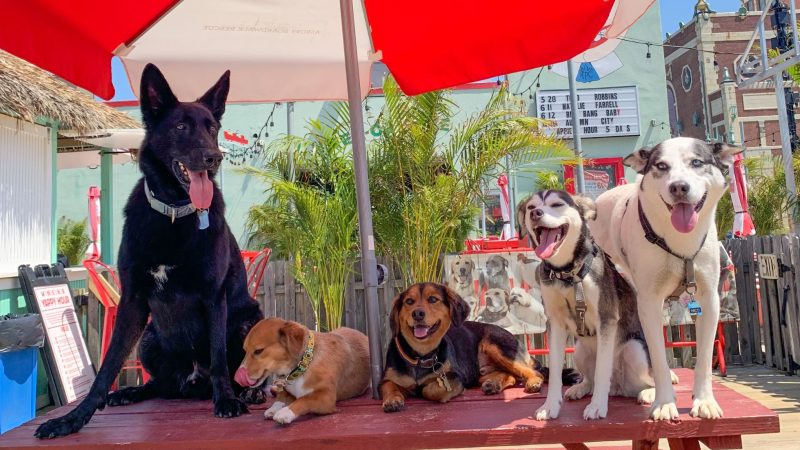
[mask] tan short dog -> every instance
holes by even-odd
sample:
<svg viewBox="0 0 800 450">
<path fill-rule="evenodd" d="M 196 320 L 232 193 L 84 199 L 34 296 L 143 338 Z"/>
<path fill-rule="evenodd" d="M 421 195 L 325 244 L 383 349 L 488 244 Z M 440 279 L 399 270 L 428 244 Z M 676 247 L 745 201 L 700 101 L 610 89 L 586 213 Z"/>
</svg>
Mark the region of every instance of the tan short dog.
<svg viewBox="0 0 800 450">
<path fill-rule="evenodd" d="M 234 378 L 241 386 L 259 386 L 271 375 L 276 375 L 277 398 L 271 407 L 265 411 L 264 416 L 281 424 L 287 424 L 307 413 L 328 414 L 334 413 L 336 401 L 359 396 L 368 389 L 370 382 L 368 339 L 364 334 L 349 328 L 341 328 L 329 333 L 315 332 L 296 322 L 273 318 L 261 320 L 252 328 L 244 341 L 245 357 Z"/>
</svg>

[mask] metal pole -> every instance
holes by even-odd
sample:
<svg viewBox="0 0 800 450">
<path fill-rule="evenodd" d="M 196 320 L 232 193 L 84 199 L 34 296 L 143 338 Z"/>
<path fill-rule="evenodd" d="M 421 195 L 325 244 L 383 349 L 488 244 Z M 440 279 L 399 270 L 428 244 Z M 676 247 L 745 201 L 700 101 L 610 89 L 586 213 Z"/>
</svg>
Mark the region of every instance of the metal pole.
<svg viewBox="0 0 800 450">
<path fill-rule="evenodd" d="M 286 102 L 286 117 L 287 123 L 286 127 L 288 136 L 292 136 L 292 113 L 294 106 L 294 102 Z M 294 175 L 295 170 L 294 163 L 294 146 L 290 145 L 288 150 L 289 164 L 289 179 L 294 180 Z"/>
<path fill-rule="evenodd" d="M 340 0 L 341 15 L 351 128 L 360 238 L 362 279 L 364 284 L 367 315 L 367 328 L 369 343 L 373 398 L 379 399 L 379 387 L 382 377 L 382 350 L 379 307 L 377 291 L 377 266 L 371 214 L 371 206 L 368 182 L 367 160 L 361 103 L 361 97 L 352 0 Z"/>
<path fill-rule="evenodd" d="M 776 73 L 773 78 L 776 100 L 776 106 L 778 111 L 782 150 L 782 157 L 785 175 L 785 182 L 788 190 L 793 199 L 797 197 L 797 190 L 793 168 L 793 163 L 790 134 L 788 122 L 788 117 L 785 105 L 786 99 L 783 84 L 782 73 Z M 766 71 L 769 67 L 769 63 L 767 55 L 763 21 L 760 21 L 758 27 L 760 47 L 761 47 L 762 70 Z M 790 214 L 789 221 L 796 233 L 798 225 Z M 761 0 L 762 8 L 767 8 L 766 2 Z M 792 21 L 797 20 L 793 16 Z"/>
<path fill-rule="evenodd" d="M 800 46 L 798 43 L 798 32 L 796 16 L 796 4 L 795 0 L 790 0 L 790 10 L 792 21 L 791 19 L 792 27 L 792 36 L 793 48 L 796 55 L 800 55 Z"/>
<path fill-rule="evenodd" d="M 574 181 L 576 193 L 581 194 L 585 192 L 584 183 L 584 177 L 581 139 L 579 127 L 579 113 L 577 105 L 577 95 L 575 83 L 575 73 L 573 60 L 569 59 L 567 62 L 570 97 L 570 106 L 572 123 L 574 152 L 578 159 L 575 172 L 575 181 Z"/>
<path fill-rule="evenodd" d="M 508 180 L 507 189 L 508 189 L 509 203 L 508 207 L 509 213 L 509 223 L 511 230 L 511 236 L 506 238 L 512 238 L 516 235 L 515 218 L 515 208 L 513 190 L 513 185 L 511 169 L 510 164 L 510 157 L 506 155 L 505 159 L 507 182 Z"/>
</svg>

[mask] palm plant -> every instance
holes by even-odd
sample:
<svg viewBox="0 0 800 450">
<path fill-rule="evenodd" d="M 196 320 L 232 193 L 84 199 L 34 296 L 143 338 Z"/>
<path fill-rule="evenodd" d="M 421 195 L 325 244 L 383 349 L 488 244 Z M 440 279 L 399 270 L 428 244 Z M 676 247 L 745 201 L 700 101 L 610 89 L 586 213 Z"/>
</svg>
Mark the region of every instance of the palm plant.
<svg viewBox="0 0 800 450">
<path fill-rule="evenodd" d="M 559 142 L 543 134 L 540 120 L 526 115 L 513 106 L 514 100 L 504 88 L 493 95 L 483 110 L 454 126 L 451 121 L 457 110 L 447 91 L 437 91 L 410 97 L 403 94 L 390 76 L 384 83 L 385 104 L 377 120 L 381 133 L 370 145 L 370 176 L 377 249 L 397 262 L 406 282 L 438 280 L 440 273 L 439 255 L 459 250 L 470 231 L 474 229 L 478 207 L 487 178 L 511 167 L 571 155 Z"/>
<path fill-rule="evenodd" d="M 261 168 L 248 167 L 245 171 L 262 179 L 270 186 L 264 203 L 251 208 L 248 218 L 248 226 L 253 232 L 251 239 L 271 247 L 277 256 L 294 259 L 292 269 L 295 277 L 304 287 L 311 301 L 318 329 L 332 330 L 341 326 L 347 282 L 357 256 L 357 217 L 352 162 L 347 146 L 340 137 L 341 130 L 312 120 L 304 137 L 287 136 L 278 140 L 268 148 Z M 322 323 L 322 307 L 326 323 Z"/>
<path fill-rule="evenodd" d="M 551 170 L 543 170 L 536 173 L 535 188 L 537 191 L 546 190 L 561 190 L 565 189 L 564 182 L 559 174 Z"/>
<path fill-rule="evenodd" d="M 69 265 L 72 266 L 79 264 L 82 260 L 88 245 L 91 241 L 87 235 L 87 223 L 85 219 L 81 221 L 75 221 L 62 216 L 58 223 L 57 234 L 57 251 L 66 257 Z"/>
</svg>

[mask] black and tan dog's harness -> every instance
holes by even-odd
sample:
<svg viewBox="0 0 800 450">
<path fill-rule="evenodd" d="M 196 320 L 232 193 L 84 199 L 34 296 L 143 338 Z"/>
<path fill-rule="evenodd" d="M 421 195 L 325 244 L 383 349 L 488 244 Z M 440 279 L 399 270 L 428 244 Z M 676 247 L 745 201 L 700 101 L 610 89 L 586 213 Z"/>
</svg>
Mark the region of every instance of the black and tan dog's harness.
<svg viewBox="0 0 800 450">
<path fill-rule="evenodd" d="M 453 389 L 443 368 L 443 363 L 439 361 L 438 356 L 441 347 L 438 347 L 428 354 L 415 358 L 411 356 L 404 350 L 401 342 L 398 336 L 395 336 L 394 343 L 398 352 L 403 359 L 412 366 L 415 381 L 419 381 L 418 372 L 425 372 L 432 371 L 437 377 L 438 384 L 448 392 L 451 392 Z"/>
<path fill-rule="evenodd" d="M 684 261 L 684 276 L 680 283 L 674 292 L 666 298 L 669 300 L 678 300 L 683 293 L 687 293 L 690 298 L 689 308 L 690 314 L 694 316 L 702 314 L 702 310 L 695 300 L 694 295 L 697 290 L 697 286 L 694 265 L 694 260 L 704 246 L 708 233 L 704 236 L 698 249 L 690 258 L 676 253 L 669 247 L 664 238 L 658 235 L 652 227 L 643 210 L 640 198 L 638 201 L 638 209 L 639 219 L 645 234 L 646 241 L 656 245 L 671 255 L 676 257 Z"/>
<path fill-rule="evenodd" d="M 598 255 L 599 250 L 596 244 L 592 242 L 592 249 L 584 258 L 582 264 L 575 266 L 570 271 L 558 271 L 548 264 L 545 265 L 545 270 L 550 280 L 556 279 L 561 280 L 566 286 L 574 286 L 576 307 L 573 315 L 576 325 L 577 334 L 582 337 L 586 335 L 586 331 L 585 317 L 587 309 L 584 292 L 583 281 L 586 276 L 591 270 L 593 259 Z"/>
</svg>

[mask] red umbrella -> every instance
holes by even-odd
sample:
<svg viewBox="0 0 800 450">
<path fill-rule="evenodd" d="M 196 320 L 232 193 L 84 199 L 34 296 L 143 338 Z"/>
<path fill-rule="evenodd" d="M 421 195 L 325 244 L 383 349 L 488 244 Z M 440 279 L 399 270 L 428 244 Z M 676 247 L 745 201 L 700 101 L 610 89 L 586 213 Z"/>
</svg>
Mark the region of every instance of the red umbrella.
<svg viewBox="0 0 800 450">
<path fill-rule="evenodd" d="M 230 101 L 316 100 L 324 85 L 339 84 L 339 99 L 346 99 L 338 4 L 330 0 L 248 0 L 239 2 L 158 0 L 73 1 L 29 0 L 10 2 L 2 7 L 5 19 L 0 30 L 0 47 L 106 99 L 113 97 L 110 60 L 115 53 L 122 58 L 135 85 L 145 62 L 155 62 L 169 79 L 177 79 L 176 60 L 188 66 L 197 55 L 207 54 L 215 64 L 202 66 L 210 75 L 199 74 L 194 66 L 190 84 L 205 85 L 229 67 L 234 75 Z M 586 49 L 594 40 L 615 2 L 608 0 L 587 0 L 575 2 L 532 2 L 528 0 L 406 0 L 402 1 L 364 0 L 375 58 L 384 61 L 404 91 L 410 95 L 564 61 Z M 260 79 L 265 84 L 276 84 L 275 91 L 258 90 L 259 98 L 237 98 L 236 89 L 247 67 L 270 75 L 275 65 L 312 71 L 320 59 L 328 59 L 343 76 L 331 81 L 331 71 L 320 71 L 321 84 L 305 81 L 289 99 L 280 86 L 294 83 L 285 70 L 274 79 Z M 360 47 L 370 48 L 361 2 L 356 2 L 355 27 Z M 160 39 L 151 45 L 147 39 L 168 26 L 172 39 Z M 312 43 L 305 49 L 285 51 L 286 46 L 302 38 Z M 328 44 L 338 44 L 338 52 L 314 53 L 315 48 Z M 328 31 L 338 32 L 337 40 L 326 37 Z M 271 68 L 258 64 L 273 57 Z M 367 54 L 359 54 L 361 62 L 368 67 Z M 225 54 L 219 52 L 220 46 L 229 45 Z M 325 92 L 322 99 L 332 99 L 330 92 Z M 137 57 L 138 64 L 129 64 Z"/>
<path fill-rule="evenodd" d="M 113 96 L 110 61 L 113 55 L 121 57 L 136 92 L 142 66 L 150 61 L 159 66 L 180 99 L 196 98 L 227 69 L 231 69 L 232 81 L 228 101 L 349 100 L 359 218 L 361 261 L 367 307 L 374 396 L 381 377 L 382 350 L 377 291 L 377 273 L 368 186 L 361 97 L 366 94 L 371 60 L 383 60 L 406 93 L 411 94 L 447 87 L 567 60 L 588 47 L 604 24 L 614 1 L 606 0 L 550 2 L 523 0 L 405 0 L 401 1 L 371 0 L 360 1 L 342 0 L 240 0 L 233 2 L 214 0 L 120 0 L 101 2 L 86 0 L 26 0 L 3 5 L 4 22 L 0 30 L 0 47 L 106 99 Z"/>
</svg>

